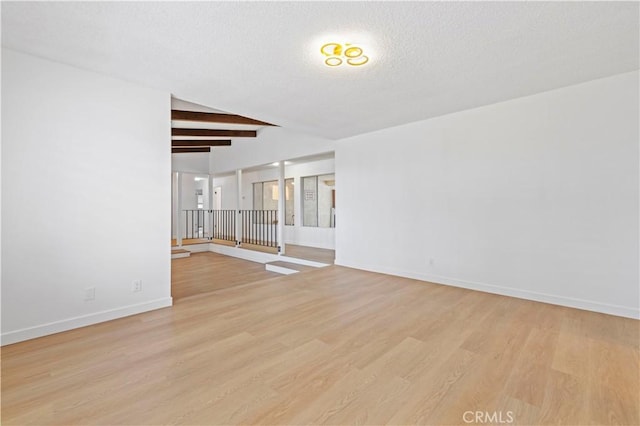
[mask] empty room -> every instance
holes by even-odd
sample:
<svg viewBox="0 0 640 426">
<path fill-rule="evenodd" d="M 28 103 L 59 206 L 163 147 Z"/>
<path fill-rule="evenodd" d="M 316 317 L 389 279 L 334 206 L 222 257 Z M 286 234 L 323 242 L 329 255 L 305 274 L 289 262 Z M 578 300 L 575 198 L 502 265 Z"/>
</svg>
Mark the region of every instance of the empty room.
<svg viewBox="0 0 640 426">
<path fill-rule="evenodd" d="M 0 422 L 6 425 L 352 425 L 640 425 L 640 2 L 23 2 L 1 1 L 1 371 Z"/>
</svg>

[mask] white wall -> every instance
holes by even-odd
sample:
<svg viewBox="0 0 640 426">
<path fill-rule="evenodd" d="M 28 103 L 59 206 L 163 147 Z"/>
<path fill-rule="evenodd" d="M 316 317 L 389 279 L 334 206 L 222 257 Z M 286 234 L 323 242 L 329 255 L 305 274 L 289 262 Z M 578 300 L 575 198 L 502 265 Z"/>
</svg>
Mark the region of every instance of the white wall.
<svg viewBox="0 0 640 426">
<path fill-rule="evenodd" d="M 285 226 L 285 243 L 330 249 L 335 249 L 335 229 L 303 226 L 301 222 L 302 212 L 301 192 L 296 188 L 301 188 L 301 178 L 307 176 L 334 174 L 335 168 L 334 158 L 316 161 L 297 163 L 285 166 L 285 178 L 294 178 L 295 186 L 294 209 L 295 221 L 295 226 Z M 263 170 L 242 173 L 242 191 L 243 195 L 242 204 L 242 209 L 253 209 L 253 183 L 274 180 L 278 180 L 278 167 L 274 167 Z M 224 209 L 235 209 L 237 200 L 236 176 L 214 177 L 213 186 L 222 186 L 222 203 Z"/>
<path fill-rule="evenodd" d="M 209 174 L 209 156 L 212 154 L 206 153 L 179 153 L 177 154 L 172 154 L 172 166 L 171 164 L 172 171 L 177 171 L 191 173 Z"/>
<path fill-rule="evenodd" d="M 8 343 L 170 305 L 170 254 L 168 241 L 171 223 L 170 95 L 97 74 L 2 49 L 2 276 L 2 344 Z M 95 287 L 95 300 L 84 302 L 85 288 Z M 143 280 L 143 292 L 132 293 L 132 280 Z"/>
<path fill-rule="evenodd" d="M 325 160 L 294 164 L 287 166 L 285 172 L 288 177 L 294 177 L 295 195 L 294 202 L 295 226 L 285 226 L 285 243 L 329 249 L 335 249 L 335 228 L 311 227 L 302 225 L 303 212 L 302 207 L 302 195 L 299 188 L 302 188 L 302 177 L 333 174 L 335 171 L 335 163 L 334 159 L 327 159 Z M 336 181 L 336 188 L 339 188 L 339 182 Z M 340 190 L 336 189 L 336 194 Z"/>
<path fill-rule="evenodd" d="M 319 227 L 331 227 L 333 216 L 332 196 L 335 189 L 335 175 L 329 174 L 318 176 L 317 183 L 317 205 L 318 215 L 317 222 Z"/>
<path fill-rule="evenodd" d="M 301 188 L 301 178 L 305 176 L 325 175 L 333 173 L 335 169 L 333 158 L 305 163 L 299 163 L 285 166 L 285 179 L 293 178 L 295 183 L 294 209 L 295 221 L 295 226 L 284 226 L 284 232 L 285 244 L 293 244 L 330 249 L 335 248 L 335 229 L 303 226 L 301 222 L 302 214 L 302 198 L 300 192 L 297 188 Z M 268 169 L 242 173 L 242 179 L 243 209 L 253 209 L 253 183 L 258 182 L 264 182 L 278 179 L 278 167 L 268 168 Z M 222 186 L 223 208 L 234 208 L 236 200 L 236 180 L 235 176 L 214 179 L 214 186 Z"/>
<path fill-rule="evenodd" d="M 638 318 L 639 311 L 639 195 L 638 72 L 633 72 L 347 139 L 337 143 L 336 157 L 337 201 L 337 264 Z"/>
<path fill-rule="evenodd" d="M 243 172 L 242 177 L 242 195 L 243 193 L 242 205 L 244 209 L 254 209 L 253 196 L 253 183 L 258 182 L 277 180 L 278 178 L 278 167 L 274 167 L 270 169 L 250 172 Z"/>
<path fill-rule="evenodd" d="M 180 216 L 180 223 L 182 227 L 182 238 L 200 238 L 208 236 L 209 228 L 209 221 L 207 215 L 202 212 L 185 212 L 185 210 L 198 210 L 196 191 L 201 189 L 203 196 L 203 210 L 209 210 L 209 192 L 208 187 L 209 183 L 207 174 L 196 174 L 184 173 L 182 176 L 182 187 L 181 196 L 182 200 Z M 202 226 L 204 234 L 198 234 L 198 226 Z M 195 178 L 200 178 L 196 182 Z"/>
<path fill-rule="evenodd" d="M 278 127 L 263 127 L 258 132 L 257 138 L 233 138 L 232 146 L 221 149 L 214 149 L 210 157 L 210 169 L 212 173 L 218 174 L 275 162 L 285 159 L 291 159 L 330 152 L 334 151 L 335 141 L 298 133 Z"/>
<path fill-rule="evenodd" d="M 221 176 L 217 176 L 213 178 L 213 187 L 221 187 L 221 202 L 222 206 L 218 209 L 225 210 L 235 210 L 237 207 L 237 186 L 236 177 L 234 173 L 233 175 Z"/>
<path fill-rule="evenodd" d="M 204 206 L 207 210 L 209 207 L 208 174 L 195 174 L 185 173 L 182 177 L 182 189 L 181 193 L 182 197 L 182 206 L 183 210 L 190 209 L 197 209 L 197 200 L 196 191 L 200 189 L 203 193 L 203 200 Z M 197 180 L 194 178 L 200 178 Z"/>
<path fill-rule="evenodd" d="M 179 201 L 178 197 L 181 192 L 179 189 L 179 184 L 178 173 L 172 171 L 171 184 L 171 213 L 172 217 L 171 234 L 171 239 L 177 239 L 177 233 L 178 225 L 180 220 L 180 216 L 178 212 L 179 204 L 178 206 Z"/>
</svg>

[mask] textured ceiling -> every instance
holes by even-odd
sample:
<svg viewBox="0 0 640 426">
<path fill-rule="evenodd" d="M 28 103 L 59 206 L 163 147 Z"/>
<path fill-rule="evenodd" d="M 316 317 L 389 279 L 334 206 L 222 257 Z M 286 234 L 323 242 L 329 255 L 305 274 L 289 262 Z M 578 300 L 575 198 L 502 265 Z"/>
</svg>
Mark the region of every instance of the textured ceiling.
<svg viewBox="0 0 640 426">
<path fill-rule="evenodd" d="M 2 2 L 2 43 L 6 47 L 169 91 L 181 99 L 326 137 L 339 138 L 449 113 L 628 71 L 638 69 L 638 3 L 594 2 L 539 3 L 535 2 L 276 2 L 159 2 L 108 2 L 20 3 Z M 319 52 L 320 42 L 328 39 L 362 44 L 372 60 L 366 67 L 348 69 L 324 67 Z"/>
</svg>

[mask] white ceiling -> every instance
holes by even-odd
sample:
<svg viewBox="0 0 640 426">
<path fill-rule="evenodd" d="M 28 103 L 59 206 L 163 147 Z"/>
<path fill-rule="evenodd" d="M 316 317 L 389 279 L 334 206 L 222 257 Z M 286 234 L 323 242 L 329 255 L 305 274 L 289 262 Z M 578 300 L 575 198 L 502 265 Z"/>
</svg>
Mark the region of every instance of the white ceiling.
<svg viewBox="0 0 640 426">
<path fill-rule="evenodd" d="M 181 99 L 322 136 L 339 138 L 475 107 L 628 71 L 638 69 L 638 2 L 603 2 L 401 2 L 80 2 L 22 3 L 2 2 L 2 43 L 6 47 L 169 91 Z M 372 61 L 362 68 L 329 68 L 323 65 L 319 52 L 321 42 L 328 39 L 362 44 Z"/>
</svg>

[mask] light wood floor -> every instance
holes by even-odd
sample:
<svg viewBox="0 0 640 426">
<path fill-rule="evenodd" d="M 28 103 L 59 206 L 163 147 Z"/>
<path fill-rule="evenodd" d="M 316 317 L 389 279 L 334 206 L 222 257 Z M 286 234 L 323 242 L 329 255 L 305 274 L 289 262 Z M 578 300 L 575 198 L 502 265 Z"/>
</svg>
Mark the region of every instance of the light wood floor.
<svg viewBox="0 0 640 426">
<path fill-rule="evenodd" d="M 285 255 L 289 257 L 310 260 L 328 264 L 333 264 L 335 259 L 335 251 L 333 250 L 310 247 L 290 244 L 285 245 Z"/>
<path fill-rule="evenodd" d="M 637 321 L 332 266 L 305 273 L 280 277 L 177 301 L 173 307 L 13 345 L 2 348 L 2 424 L 111 424 L 271 424 L 372 424 L 462 424 L 465 411 L 502 412 L 503 420 L 511 410 L 515 425 L 552 424 L 639 424 L 639 325 Z"/>
<path fill-rule="evenodd" d="M 265 264 L 254 262 L 210 252 L 192 253 L 190 257 L 174 259 L 172 261 L 171 294 L 174 299 L 178 299 L 204 293 L 245 284 L 257 281 L 280 276 L 279 274 L 265 270 Z"/>
</svg>

